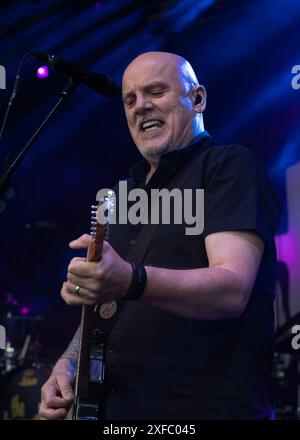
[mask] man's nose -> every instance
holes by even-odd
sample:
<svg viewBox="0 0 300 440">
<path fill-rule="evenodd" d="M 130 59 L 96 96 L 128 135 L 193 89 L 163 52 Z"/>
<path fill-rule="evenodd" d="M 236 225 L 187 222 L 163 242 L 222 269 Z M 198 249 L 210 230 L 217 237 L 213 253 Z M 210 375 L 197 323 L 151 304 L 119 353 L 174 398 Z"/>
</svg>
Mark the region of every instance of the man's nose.
<svg viewBox="0 0 300 440">
<path fill-rule="evenodd" d="M 146 110 L 154 108 L 153 107 L 153 105 L 151 101 L 148 97 L 143 95 L 139 95 L 136 99 L 135 108 L 136 113 L 142 113 Z"/>
</svg>

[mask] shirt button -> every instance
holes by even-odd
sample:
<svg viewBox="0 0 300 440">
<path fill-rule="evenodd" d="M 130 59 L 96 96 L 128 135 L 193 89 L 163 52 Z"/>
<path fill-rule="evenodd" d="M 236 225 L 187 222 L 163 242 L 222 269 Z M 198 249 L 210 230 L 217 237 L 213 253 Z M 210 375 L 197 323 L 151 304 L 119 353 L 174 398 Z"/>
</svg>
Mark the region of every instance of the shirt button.
<svg viewBox="0 0 300 440">
<path fill-rule="evenodd" d="M 116 390 L 115 389 L 111 389 L 111 393 L 114 394 L 115 394 Z"/>
<path fill-rule="evenodd" d="M 113 349 L 109 349 L 109 354 L 114 354 L 115 352 L 115 350 Z"/>
<path fill-rule="evenodd" d="M 130 246 L 134 246 L 136 242 L 136 240 L 130 240 Z"/>
</svg>

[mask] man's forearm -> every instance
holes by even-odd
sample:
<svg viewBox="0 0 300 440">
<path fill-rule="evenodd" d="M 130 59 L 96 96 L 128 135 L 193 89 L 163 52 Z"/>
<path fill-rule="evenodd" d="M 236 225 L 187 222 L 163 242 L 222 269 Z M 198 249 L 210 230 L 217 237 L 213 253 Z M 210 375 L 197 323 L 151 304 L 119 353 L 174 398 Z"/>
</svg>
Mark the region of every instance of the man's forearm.
<svg viewBox="0 0 300 440">
<path fill-rule="evenodd" d="M 80 332 L 80 326 L 79 326 L 70 343 L 68 347 L 61 357 L 61 358 L 65 358 L 70 360 L 73 365 L 76 369 L 79 350 Z"/>
<path fill-rule="evenodd" d="M 223 319 L 237 316 L 242 312 L 243 304 L 247 300 L 248 293 L 244 292 L 238 278 L 233 271 L 221 268 L 206 268 L 186 270 L 179 270 L 163 269 L 152 267 L 146 267 L 148 279 L 145 291 L 143 297 L 143 301 L 149 304 L 153 305 L 180 316 L 196 319 Z"/>
</svg>

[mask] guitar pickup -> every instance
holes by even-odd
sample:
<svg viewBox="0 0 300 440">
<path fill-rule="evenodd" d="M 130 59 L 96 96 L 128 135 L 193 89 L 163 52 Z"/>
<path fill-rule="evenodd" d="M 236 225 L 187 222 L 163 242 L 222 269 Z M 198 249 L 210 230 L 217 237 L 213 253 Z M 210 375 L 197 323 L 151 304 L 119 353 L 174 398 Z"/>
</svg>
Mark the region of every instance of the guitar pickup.
<svg viewBox="0 0 300 440">
<path fill-rule="evenodd" d="M 104 363 L 103 352 L 102 350 L 95 353 L 92 353 L 90 357 L 90 381 L 93 382 L 102 383 L 104 380 L 105 367 Z"/>
</svg>

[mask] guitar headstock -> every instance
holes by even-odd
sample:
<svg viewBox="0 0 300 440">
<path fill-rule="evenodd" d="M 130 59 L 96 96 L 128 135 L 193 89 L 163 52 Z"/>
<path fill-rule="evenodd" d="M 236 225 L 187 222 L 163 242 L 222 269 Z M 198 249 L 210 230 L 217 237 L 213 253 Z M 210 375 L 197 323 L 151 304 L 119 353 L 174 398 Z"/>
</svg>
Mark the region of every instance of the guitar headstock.
<svg viewBox="0 0 300 440">
<path fill-rule="evenodd" d="M 115 193 L 111 190 L 109 190 L 104 193 L 104 190 L 98 191 L 96 199 L 98 203 L 97 205 L 91 205 L 91 231 L 92 241 L 89 246 L 87 258 L 88 261 L 100 261 L 102 254 L 103 241 L 108 239 L 108 226 L 110 220 L 114 214 L 115 202 Z"/>
<path fill-rule="evenodd" d="M 102 240 L 108 238 L 108 226 L 110 221 L 114 215 L 115 211 L 115 194 L 111 189 L 104 193 L 104 190 L 100 190 L 97 194 L 96 199 L 98 203 L 97 205 L 91 205 L 91 234 L 94 240 Z"/>
</svg>

